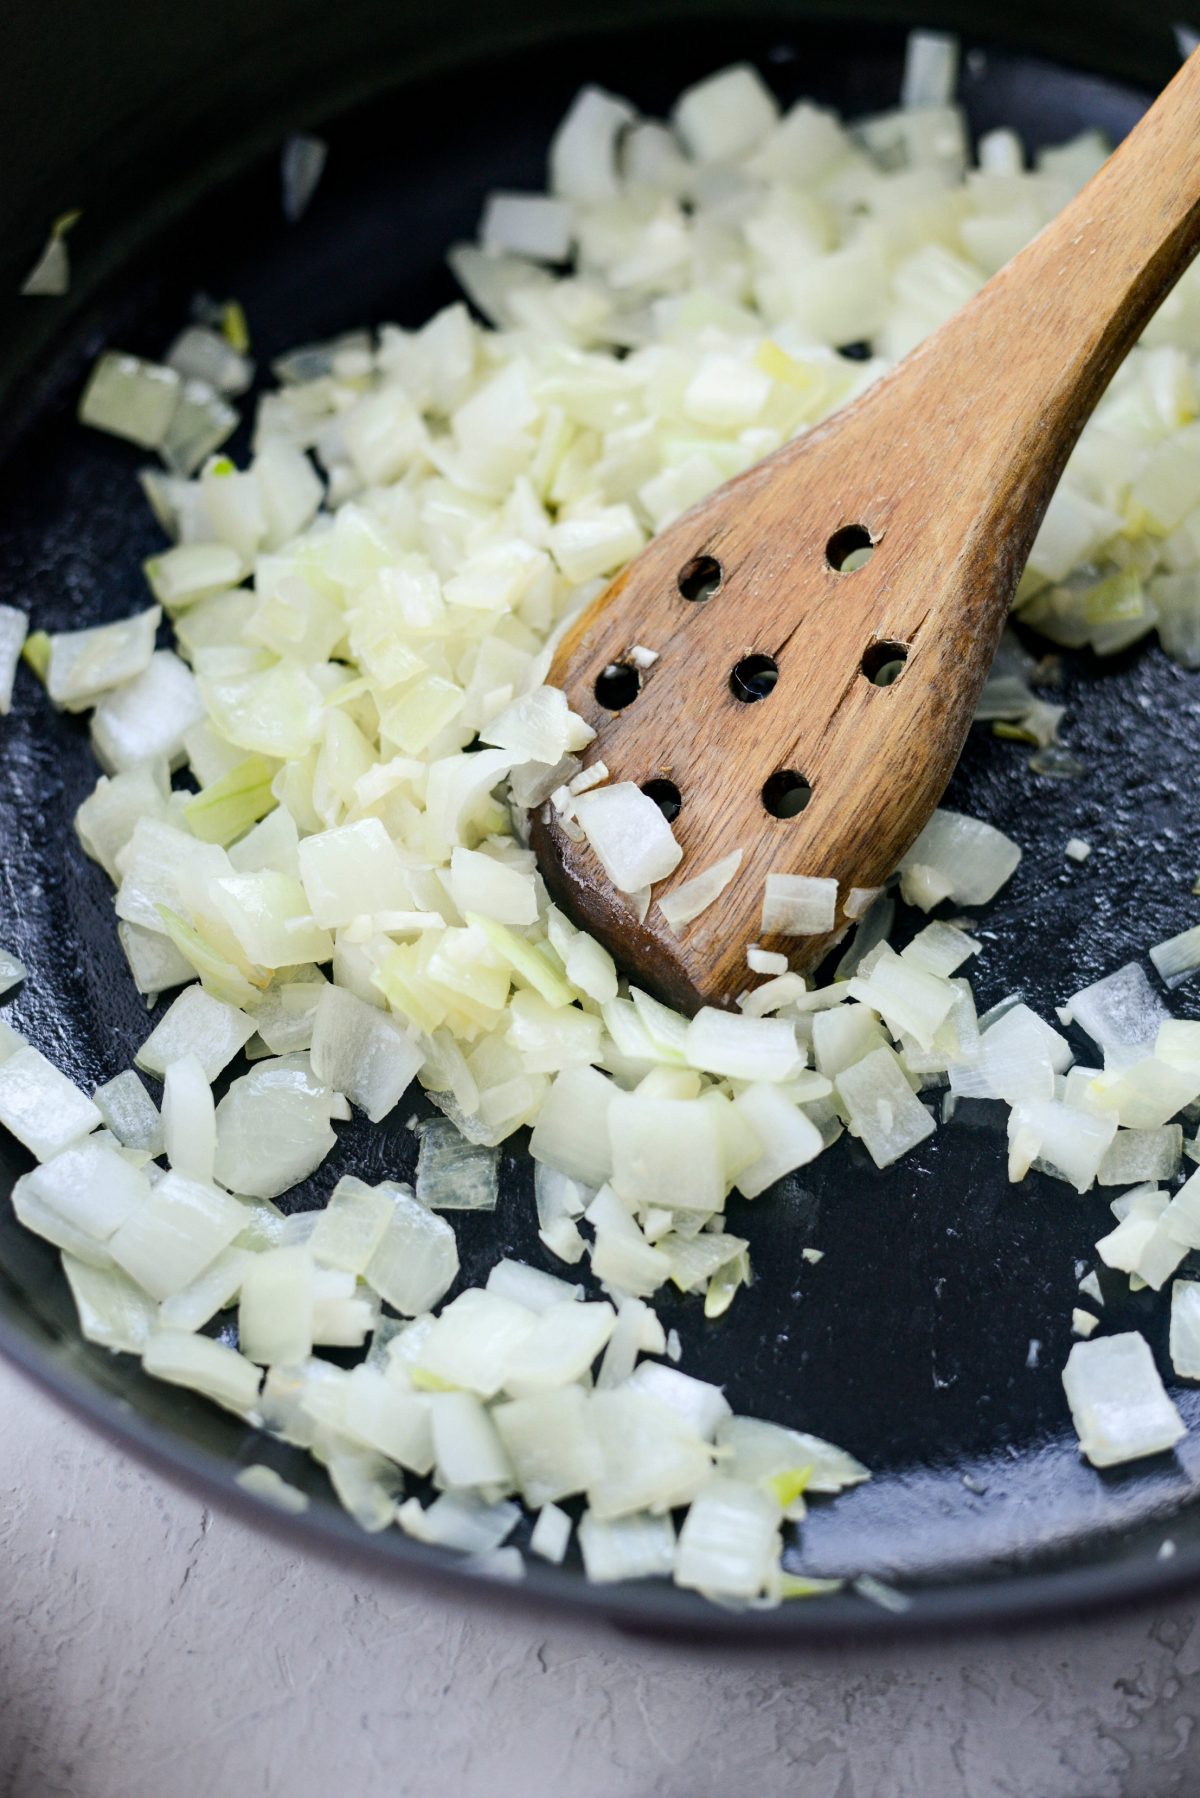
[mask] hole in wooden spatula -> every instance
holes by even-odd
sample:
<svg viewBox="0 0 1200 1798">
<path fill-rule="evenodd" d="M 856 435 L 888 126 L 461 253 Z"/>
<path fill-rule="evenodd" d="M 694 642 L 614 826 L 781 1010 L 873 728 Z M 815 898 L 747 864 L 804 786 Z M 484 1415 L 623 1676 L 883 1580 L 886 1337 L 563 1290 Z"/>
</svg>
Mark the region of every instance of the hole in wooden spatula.
<svg viewBox="0 0 1200 1798">
<path fill-rule="evenodd" d="M 597 701 L 607 709 L 615 712 L 623 710 L 637 698 L 641 686 L 639 670 L 629 663 L 614 662 L 607 665 L 596 679 L 594 690 Z"/>
<path fill-rule="evenodd" d="M 671 781 L 661 778 L 656 778 L 642 784 L 641 791 L 656 803 L 668 823 L 673 822 L 680 812 L 682 800 L 678 787 Z"/>
<path fill-rule="evenodd" d="M 863 673 L 872 684 L 881 687 L 888 687 L 897 680 L 902 672 L 908 656 L 907 646 L 887 640 L 880 640 L 870 644 L 863 654 L 861 666 Z"/>
<path fill-rule="evenodd" d="M 767 697 L 774 689 L 778 676 L 778 666 L 773 658 L 764 654 L 755 654 L 746 657 L 737 663 L 731 674 L 730 684 L 735 697 L 743 703 L 754 703 Z"/>
<path fill-rule="evenodd" d="M 704 602 L 711 598 L 719 589 L 722 583 L 723 571 L 720 563 L 712 556 L 698 556 L 689 561 L 679 573 L 677 585 L 681 594 L 686 600 L 693 602 Z"/>
<path fill-rule="evenodd" d="M 826 557 L 830 567 L 835 571 L 848 574 L 865 565 L 873 553 L 874 545 L 869 531 L 863 525 L 853 524 L 841 528 L 832 535 L 826 547 Z"/>
<path fill-rule="evenodd" d="M 799 815 L 808 804 L 812 796 L 812 787 L 801 773 L 793 770 L 781 770 L 770 776 L 764 785 L 762 795 L 764 807 L 771 816 L 780 819 L 789 819 Z"/>
</svg>

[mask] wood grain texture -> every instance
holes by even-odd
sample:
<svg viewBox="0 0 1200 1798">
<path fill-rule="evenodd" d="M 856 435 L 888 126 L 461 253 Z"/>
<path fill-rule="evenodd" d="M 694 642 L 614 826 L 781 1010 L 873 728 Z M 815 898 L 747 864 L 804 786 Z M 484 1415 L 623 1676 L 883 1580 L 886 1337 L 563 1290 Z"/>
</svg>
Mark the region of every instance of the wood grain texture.
<svg viewBox="0 0 1200 1798">
<path fill-rule="evenodd" d="M 752 940 L 786 952 L 794 968 L 815 966 L 834 938 L 761 938 L 760 919 L 765 875 L 778 871 L 837 878 L 840 904 L 851 887 L 876 887 L 891 873 L 934 809 L 956 762 L 1032 541 L 1073 445 L 1117 367 L 1200 246 L 1200 51 L 1191 57 L 1137 128 L 1065 211 L 943 327 L 853 404 L 724 486 L 657 537 L 565 634 L 548 677 L 598 732 L 584 759 L 605 761 L 613 781 L 670 778 L 683 797 L 674 829 L 685 855 L 677 871 L 654 889 L 654 901 L 740 847 L 740 873 L 715 903 L 674 937 L 654 902 L 643 924 L 587 846 L 570 840 L 547 809 L 534 823 L 534 841 L 548 885 L 570 914 L 604 942 L 629 973 L 684 1009 L 730 1001 L 749 983 L 744 952 Z M 634 701 L 615 716 L 595 699 L 596 677 L 638 643 L 659 652 Z M 771 817 L 761 799 L 764 783 L 779 770 L 800 772 L 813 788 L 808 807 L 790 820 Z M 753 652 L 778 662 L 777 686 L 756 704 L 741 703 L 730 687 L 731 670 Z M 837 573 L 825 555 L 835 531 L 862 525 L 876 548 L 865 567 Z M 894 685 L 877 687 L 861 671 L 865 651 L 880 641 L 904 645 L 908 660 Z M 713 556 L 723 570 L 720 589 L 705 601 L 686 600 L 678 576 L 696 556 Z"/>
</svg>

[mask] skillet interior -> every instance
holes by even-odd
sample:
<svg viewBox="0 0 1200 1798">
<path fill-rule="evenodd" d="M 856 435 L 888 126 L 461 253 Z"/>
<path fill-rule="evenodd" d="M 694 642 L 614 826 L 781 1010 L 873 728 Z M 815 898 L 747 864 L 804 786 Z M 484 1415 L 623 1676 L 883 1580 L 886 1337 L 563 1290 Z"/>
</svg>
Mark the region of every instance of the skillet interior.
<svg viewBox="0 0 1200 1798">
<path fill-rule="evenodd" d="M 735 1409 L 795 1422 L 845 1445 L 876 1469 L 874 1482 L 813 1513 L 792 1559 L 807 1572 L 870 1572 L 912 1583 L 917 1603 L 898 1621 L 845 1597 L 735 1621 L 672 1589 L 587 1590 L 578 1567 L 531 1564 L 526 1592 L 598 1608 L 644 1628 L 796 1637 L 1019 1613 L 1133 1592 L 1200 1571 L 1200 1513 L 1187 1502 L 1200 1472 L 1200 1437 L 1131 1471 L 1100 1477 L 1079 1462 L 1059 1383 L 1076 1281 L 1108 1211 L 1037 1175 L 1015 1190 L 1005 1184 L 1003 1127 L 966 1106 L 931 1142 L 882 1176 L 849 1140 L 751 1207 L 732 1200 L 730 1227 L 750 1235 L 757 1283 L 717 1325 L 704 1325 L 696 1298 L 659 1306 L 666 1325 L 680 1328 L 686 1369 L 725 1384 Z M 895 103 L 904 42 L 901 28 L 775 23 L 576 39 L 403 87 L 319 126 L 331 146 L 325 181 L 300 227 L 280 222 L 275 158 L 260 159 L 135 247 L 43 355 L 7 415 L 10 444 L 0 485 L 0 557 L 6 597 L 48 630 L 123 615 L 141 601 L 140 561 L 161 542 L 134 480 L 139 454 L 74 426 L 73 409 L 86 365 L 104 341 L 153 356 L 165 349 L 197 288 L 242 299 L 261 363 L 286 348 L 366 321 L 416 324 L 455 293 L 441 258 L 448 243 L 473 231 L 486 190 L 540 185 L 549 133 L 582 79 L 600 80 L 660 114 L 681 86 L 733 58 L 752 56 L 787 100 L 808 93 L 855 114 Z M 1192 922 L 1200 843 L 1188 812 L 1200 686 L 1152 647 L 1102 667 L 1068 657 L 1066 741 L 1087 770 L 1073 783 L 1035 779 L 1020 747 L 974 732 L 947 800 L 1008 830 L 1026 849 L 1019 872 L 983 922 L 984 950 L 971 971 L 981 1008 L 1014 988 L 1045 1015 L 1072 990 Z M 0 940 L 27 959 L 33 975 L 5 1013 L 68 1072 L 88 1086 L 125 1068 L 149 1026 L 116 944 L 108 880 L 77 848 L 70 817 L 96 776 L 80 721 L 54 715 L 25 673 L 14 714 L 0 734 Z M 286 1528 L 358 1549 L 375 1563 L 464 1577 L 447 1558 L 393 1533 L 366 1540 L 331 1504 L 323 1476 L 301 1455 L 263 1442 L 200 1400 L 145 1380 L 134 1363 L 81 1343 L 53 1250 L 22 1232 L 0 1200 L 0 1344 L 121 1439 L 230 1492 L 236 1467 L 264 1458 L 314 1494 L 312 1510 Z M 974 131 L 1012 122 L 1034 146 L 1093 124 L 1119 137 L 1146 103 L 1137 89 L 992 48 L 967 56 L 961 90 Z M 535 1239 L 530 1165 L 520 1146 L 505 1156 L 501 1204 L 494 1217 L 458 1216 L 464 1281 L 474 1283 L 501 1252 L 551 1266 Z M 294 1203 L 317 1203 L 340 1174 L 409 1176 L 417 1146 L 399 1122 L 374 1130 L 359 1121 L 341 1128 L 338 1149 Z M 1157 1352 L 1165 1351 L 1165 1306 L 1112 1289 L 1116 1325 L 1145 1327 Z M 27 1165 L 20 1149 L 1 1137 L 0 1190 Z M 1082 868 L 1062 859 L 1072 833 L 1095 845 Z M 1200 1394 L 1176 1393 L 1187 1421 L 1200 1423 Z M 1179 1551 L 1169 1568 L 1154 1557 L 1166 1534 Z M 805 1244 L 826 1251 L 817 1268 L 799 1259 Z"/>
</svg>

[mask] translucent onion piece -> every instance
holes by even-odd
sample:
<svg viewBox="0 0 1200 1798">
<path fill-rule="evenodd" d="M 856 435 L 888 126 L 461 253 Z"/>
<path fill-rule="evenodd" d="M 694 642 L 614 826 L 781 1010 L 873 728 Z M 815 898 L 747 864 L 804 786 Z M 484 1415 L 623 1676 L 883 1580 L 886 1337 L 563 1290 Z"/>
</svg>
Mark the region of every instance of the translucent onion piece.
<svg viewBox="0 0 1200 1798">
<path fill-rule="evenodd" d="M 215 1177 L 226 1187 L 253 1197 L 274 1198 L 315 1171 L 337 1141 L 330 1124 L 333 1093 L 310 1072 L 286 1059 L 261 1062 L 248 1074 L 233 1081 L 216 1109 Z"/>
<path fill-rule="evenodd" d="M 1150 948 L 1149 955 L 1165 985 L 1172 989 L 1191 979 L 1200 968 L 1200 926 L 1196 926 Z"/>
<path fill-rule="evenodd" d="M 766 879 L 762 911 L 763 934 L 820 935 L 834 928 L 838 889 L 836 880 L 797 875 L 769 874 Z"/>
<path fill-rule="evenodd" d="M 349 1098 L 374 1124 L 390 1113 L 411 1084 L 424 1058 L 422 1050 L 397 1022 L 334 985 L 322 986 L 313 1018 L 311 1054 L 314 1076 Z"/>
<path fill-rule="evenodd" d="M 1128 963 L 1113 973 L 1071 995 L 1065 1008 L 1074 1023 L 1103 1050 L 1106 1067 L 1119 1068 L 1128 1066 L 1153 1050 L 1159 1028 L 1169 1015 L 1161 999 L 1152 987 L 1142 967 L 1136 963 Z"/>
<path fill-rule="evenodd" d="M 428 1311 L 444 1297 L 459 1272 L 459 1256 L 454 1232 L 446 1222 L 419 1203 L 409 1190 L 385 1187 L 393 1208 L 386 1230 L 370 1256 L 362 1277 L 394 1309 L 411 1318 Z"/>
<path fill-rule="evenodd" d="M 493 1211 L 496 1207 L 499 1189 L 498 1154 L 495 1149 L 467 1143 L 450 1121 L 432 1120 L 422 1125 L 415 1188 L 419 1201 L 435 1210 Z"/>
<path fill-rule="evenodd" d="M 0 1122 L 41 1161 L 49 1160 L 102 1122 L 99 1109 L 37 1050 L 26 1045 L 0 1061 Z"/>
<path fill-rule="evenodd" d="M 761 1487 L 724 1479 L 714 1482 L 697 1495 L 689 1509 L 680 1532 L 675 1561 L 675 1583 L 692 1589 L 737 1598 L 753 1598 L 767 1585 L 781 1553 L 780 1506 Z"/>
<path fill-rule="evenodd" d="M 163 1175 L 110 1239 L 109 1246 L 113 1259 L 148 1292 L 160 1300 L 180 1291 L 196 1279 L 221 1251 L 229 1247 L 244 1225 L 245 1213 L 238 1201 L 211 1184 L 191 1180 L 173 1171 Z"/>
<path fill-rule="evenodd" d="M 287 1481 L 275 1470 L 261 1463 L 252 1463 L 235 1474 L 236 1482 L 242 1490 L 276 1509 L 292 1515 L 300 1514 L 307 1510 L 310 1502 L 308 1495 Z"/>
<path fill-rule="evenodd" d="M 123 1146 L 157 1157 L 163 1150 L 162 1121 L 158 1110 L 139 1077 L 133 1070 L 126 1070 L 95 1090 L 92 1096 L 106 1126 Z"/>
<path fill-rule="evenodd" d="M 136 1054 L 137 1064 L 148 1072 L 162 1078 L 168 1065 L 186 1055 L 195 1055 L 208 1081 L 213 1081 L 254 1033 L 254 1020 L 233 1007 L 213 998 L 199 986 L 191 986 L 174 1001 Z"/>
<path fill-rule="evenodd" d="M 140 1354 L 157 1325 L 159 1308 L 155 1301 L 117 1267 L 97 1268 L 80 1261 L 64 1251 L 62 1255 L 63 1269 L 70 1286 L 83 1336 L 113 1351 Z"/>
<path fill-rule="evenodd" d="M 305 213 L 318 185 L 324 168 L 328 147 L 324 140 L 310 134 L 292 132 L 285 140 L 281 154 L 280 170 L 283 214 L 288 223 L 296 223 Z"/>
<path fill-rule="evenodd" d="M 973 906 L 987 903 L 1013 874 L 1021 858 L 1021 849 L 1001 832 L 985 823 L 948 810 L 938 809 L 900 863 L 902 895 L 907 902 L 928 910 L 947 897 L 960 905 Z"/>
<path fill-rule="evenodd" d="M 1163 1387 L 1150 1349 L 1143 1336 L 1131 1331 L 1074 1344 L 1063 1372 L 1063 1384 L 1082 1450 L 1094 1467 L 1105 1467 L 1167 1451 L 1186 1434 L 1186 1427 Z"/>
<path fill-rule="evenodd" d="M 608 1583 L 669 1575 L 673 1572 L 676 1542 L 675 1531 L 669 1516 L 652 1516 L 644 1513 L 603 1520 L 587 1510 L 579 1524 L 579 1542 L 587 1578 L 594 1583 Z"/>
<path fill-rule="evenodd" d="M 1193 1280 L 1175 1280 L 1172 1285 L 1171 1296 L 1169 1353 L 1174 1372 L 1181 1379 L 1200 1380 L 1200 1283 Z"/>
<path fill-rule="evenodd" d="M 0 995 L 4 994 L 20 983 L 26 976 L 26 966 L 13 954 L 0 948 Z"/>
<path fill-rule="evenodd" d="M 658 902 L 671 931 L 676 934 L 710 906 L 735 876 L 742 859 L 742 852 L 739 848 L 702 873 L 681 884 Z"/>
<path fill-rule="evenodd" d="M 621 782 L 580 795 L 575 804 L 576 817 L 611 881 L 621 891 L 632 894 L 671 873 L 681 860 L 683 853 L 658 805 L 631 782 Z"/>
<path fill-rule="evenodd" d="M 147 1373 L 158 1379 L 192 1388 L 240 1415 L 254 1414 L 261 1376 L 258 1368 L 231 1348 L 202 1336 L 160 1329 L 148 1339 L 143 1352 L 143 1367 Z"/>
<path fill-rule="evenodd" d="M 172 1168 L 190 1179 L 209 1182 L 212 1178 L 216 1143 L 215 1111 L 211 1088 L 200 1062 L 195 1055 L 186 1055 L 170 1063 L 165 1071 L 162 1116 L 163 1139 L 166 1156 Z"/>
<path fill-rule="evenodd" d="M 16 672 L 28 631 L 29 619 L 25 612 L 8 605 L 0 604 L 0 716 L 6 716 L 10 713 Z"/>
<path fill-rule="evenodd" d="M 837 1075 L 836 1091 L 845 1108 L 850 1127 L 860 1136 L 878 1167 L 885 1167 L 935 1132 L 935 1122 L 913 1093 L 892 1050 L 880 1047 Z"/>
<path fill-rule="evenodd" d="M 133 442 L 146 449 L 156 449 L 164 441 L 178 402 L 181 383 L 177 372 L 125 354 L 109 351 L 101 355 L 92 370 L 78 409 L 82 423 Z"/>
</svg>

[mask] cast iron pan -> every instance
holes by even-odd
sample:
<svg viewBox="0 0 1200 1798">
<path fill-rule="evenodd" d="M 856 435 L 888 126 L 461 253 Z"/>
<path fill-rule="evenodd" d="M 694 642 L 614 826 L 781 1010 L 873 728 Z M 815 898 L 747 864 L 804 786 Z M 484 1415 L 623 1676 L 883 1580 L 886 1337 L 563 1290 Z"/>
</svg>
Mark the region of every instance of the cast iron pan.
<svg viewBox="0 0 1200 1798">
<path fill-rule="evenodd" d="M 1200 1394 L 1174 1392 L 1193 1431 L 1176 1452 L 1103 1476 L 1080 1463 L 1060 1384 L 1078 1278 L 1107 1216 L 1105 1201 L 1035 1175 L 1015 1189 L 1005 1183 L 1003 1108 L 965 1105 L 931 1142 L 882 1175 L 850 1139 L 753 1205 L 730 1201 L 729 1227 L 750 1237 L 757 1282 L 719 1323 L 705 1325 L 697 1298 L 661 1298 L 660 1314 L 683 1338 L 686 1369 L 724 1385 L 736 1410 L 793 1422 L 846 1446 L 875 1469 L 873 1482 L 813 1511 L 788 1561 L 814 1575 L 868 1571 L 905 1587 L 913 1607 L 894 1619 L 849 1594 L 737 1620 L 667 1585 L 588 1589 L 575 1558 L 559 1569 L 532 1559 L 522 1592 L 663 1633 L 780 1640 L 1015 1617 L 1152 1592 L 1200 1573 Z M 807 93 L 856 114 L 895 102 L 904 35 L 899 27 L 773 23 L 582 38 L 470 64 L 327 120 L 328 170 L 310 212 L 297 228 L 280 221 L 275 158 L 261 158 L 135 250 L 70 321 L 7 412 L 11 441 L 0 479 L 2 595 L 50 630 L 122 616 L 144 600 L 139 564 L 161 541 L 135 482 L 138 454 L 76 426 L 73 410 L 88 362 L 105 342 L 152 356 L 162 352 L 198 288 L 244 302 L 259 358 L 367 321 L 415 325 L 454 294 L 442 257 L 451 240 L 471 233 L 489 187 L 538 187 L 551 128 L 582 79 L 600 80 L 660 113 L 683 84 L 738 56 L 753 56 L 786 100 Z M 1016 836 L 1026 851 L 1017 875 L 980 923 L 984 948 L 971 972 L 981 1007 L 1015 989 L 1045 1016 L 1065 995 L 1196 920 L 1190 889 L 1200 867 L 1193 795 L 1200 683 L 1150 645 L 1104 666 L 1066 658 L 1067 743 L 1084 768 L 1071 782 L 1033 777 L 1023 748 L 975 731 L 947 798 Z M 70 820 L 97 775 L 80 721 L 55 715 L 23 669 L 13 716 L 0 730 L 0 940 L 26 958 L 32 974 L 4 1014 L 85 1087 L 126 1067 L 149 1026 L 117 946 L 108 881 L 77 847 Z M 135 1361 L 81 1343 L 55 1251 L 21 1230 L 0 1198 L 0 1346 L 118 1441 L 236 1503 L 235 1470 L 262 1458 L 313 1494 L 308 1515 L 278 1524 L 297 1542 L 359 1551 L 377 1568 L 469 1581 L 453 1559 L 391 1532 L 366 1539 L 334 1505 L 320 1470 L 193 1396 L 146 1380 Z M 1145 92 L 991 46 L 966 56 L 961 90 L 974 131 L 1010 122 L 1035 146 L 1093 124 L 1119 138 L 1145 106 Z M 552 1267 L 535 1237 L 531 1167 L 522 1139 L 507 1144 L 497 1213 L 457 1218 L 465 1282 L 478 1282 L 501 1252 Z M 373 1129 L 358 1120 L 341 1128 L 336 1153 L 289 1205 L 316 1205 L 340 1175 L 410 1177 L 417 1145 L 398 1121 Z M 1164 1302 L 1107 1285 L 1109 1328 L 1144 1327 L 1166 1373 Z M 28 1165 L 10 1138 L 0 1136 L 0 1190 Z M 1094 844 L 1085 866 L 1065 862 L 1062 846 L 1075 833 Z M 1174 58 L 1166 37 L 1156 48 L 1164 76 Z M 806 1244 L 825 1251 L 817 1267 L 800 1259 Z"/>
</svg>

